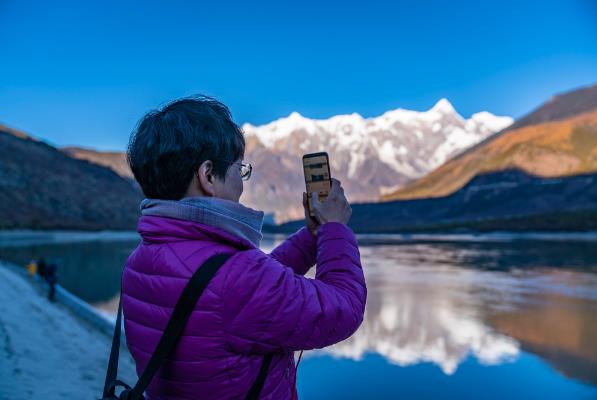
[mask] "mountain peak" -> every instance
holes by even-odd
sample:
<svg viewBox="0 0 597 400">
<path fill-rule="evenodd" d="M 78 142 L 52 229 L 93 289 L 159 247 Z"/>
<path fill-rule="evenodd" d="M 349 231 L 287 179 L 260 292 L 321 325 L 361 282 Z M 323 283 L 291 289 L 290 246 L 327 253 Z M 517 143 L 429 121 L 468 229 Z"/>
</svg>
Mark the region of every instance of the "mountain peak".
<svg viewBox="0 0 597 400">
<path fill-rule="evenodd" d="M 514 121 L 514 119 L 508 116 L 498 116 L 493 114 L 486 111 L 482 111 L 471 115 L 470 120 L 484 125 L 488 128 L 495 132 L 500 131 L 511 125 Z"/>
<path fill-rule="evenodd" d="M 564 119 L 597 109 L 597 83 L 592 85 L 583 87 L 567 92 L 558 94 L 554 96 L 534 110 L 516 121 L 511 128 L 520 128 L 525 126 Z"/>
<path fill-rule="evenodd" d="M 430 111 L 434 111 L 442 113 L 456 113 L 456 111 L 452 105 L 446 98 L 441 98 L 430 110 Z"/>
<path fill-rule="evenodd" d="M 298 112 L 294 111 L 290 113 L 287 118 L 293 120 L 301 120 L 306 119 Z"/>
</svg>

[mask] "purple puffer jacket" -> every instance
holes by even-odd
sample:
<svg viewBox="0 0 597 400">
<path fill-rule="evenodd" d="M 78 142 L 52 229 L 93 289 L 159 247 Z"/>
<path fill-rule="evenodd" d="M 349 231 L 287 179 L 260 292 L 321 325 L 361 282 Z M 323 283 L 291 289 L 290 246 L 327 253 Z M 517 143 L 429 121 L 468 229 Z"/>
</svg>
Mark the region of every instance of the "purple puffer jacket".
<svg viewBox="0 0 597 400">
<path fill-rule="evenodd" d="M 316 238 L 304 227 L 267 255 L 247 240 L 217 228 L 196 222 L 159 216 L 142 216 L 137 227 L 143 240 L 127 260 L 122 279 L 122 300 L 128 349 L 136 362 L 138 375 L 142 373 L 163 332 L 180 294 L 195 270 L 209 257 L 218 253 L 234 253 L 215 275 L 199 299 L 175 349 L 155 376 L 146 393 L 149 399 L 243 399 L 256 378 L 265 354 L 275 353 L 259 399 L 291 399 L 295 370 L 294 351 L 321 348 L 346 339 L 357 330 L 363 319 L 367 292 L 356 239 L 351 229 L 341 223 L 330 222 L 321 226 Z M 317 262 L 316 279 L 302 276 Z"/>
</svg>

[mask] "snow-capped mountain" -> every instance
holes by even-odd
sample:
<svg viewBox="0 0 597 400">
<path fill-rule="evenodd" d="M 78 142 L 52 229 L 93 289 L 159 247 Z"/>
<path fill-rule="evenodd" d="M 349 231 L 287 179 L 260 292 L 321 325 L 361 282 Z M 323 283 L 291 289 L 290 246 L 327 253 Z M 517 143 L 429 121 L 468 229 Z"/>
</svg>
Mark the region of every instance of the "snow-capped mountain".
<svg viewBox="0 0 597 400">
<path fill-rule="evenodd" d="M 455 155 L 511 124 L 513 120 L 509 117 L 499 117 L 487 112 L 480 112 L 466 119 L 459 115 L 447 99 L 441 99 L 430 110 L 422 112 L 400 109 L 389 111 L 378 117 L 364 118 L 358 114 L 340 115 L 322 120 L 309 119 L 295 112 L 286 117 L 261 126 L 243 125 L 247 141 L 245 160 L 254 164 L 253 176 L 246 186 L 243 201 L 248 205 L 274 214 L 277 222 L 302 217 L 301 193 L 305 190 L 301 160 L 302 154 L 319 151 L 327 151 L 330 157 L 332 176 L 342 181 L 348 199 L 352 202 L 377 201 L 382 194 L 396 189 L 409 181 L 420 177 L 433 170 Z"/>
</svg>

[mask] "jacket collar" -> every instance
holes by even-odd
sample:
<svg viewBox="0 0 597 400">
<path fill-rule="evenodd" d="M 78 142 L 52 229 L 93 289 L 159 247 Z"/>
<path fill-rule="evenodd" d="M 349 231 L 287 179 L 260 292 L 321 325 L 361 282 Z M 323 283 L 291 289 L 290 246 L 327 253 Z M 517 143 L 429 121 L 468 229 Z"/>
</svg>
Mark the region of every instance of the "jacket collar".
<svg viewBox="0 0 597 400">
<path fill-rule="evenodd" d="M 263 223 L 264 212 L 253 209 L 236 202 L 220 198 L 199 196 L 200 197 L 187 197 L 180 200 L 145 199 L 141 202 L 140 207 L 142 216 L 165 217 L 173 219 L 195 222 L 202 226 L 214 228 L 209 230 L 211 234 L 225 233 L 223 239 L 242 239 L 240 243 L 249 242 L 251 246 L 258 247 L 263 236 L 261 231 Z M 139 232 L 143 235 L 146 228 L 159 229 L 160 223 L 156 226 L 155 221 L 148 226 L 142 226 L 140 220 Z M 182 234 L 180 228 L 189 225 L 173 223 L 178 226 L 177 233 Z M 159 235 L 159 231 L 154 233 Z"/>
</svg>

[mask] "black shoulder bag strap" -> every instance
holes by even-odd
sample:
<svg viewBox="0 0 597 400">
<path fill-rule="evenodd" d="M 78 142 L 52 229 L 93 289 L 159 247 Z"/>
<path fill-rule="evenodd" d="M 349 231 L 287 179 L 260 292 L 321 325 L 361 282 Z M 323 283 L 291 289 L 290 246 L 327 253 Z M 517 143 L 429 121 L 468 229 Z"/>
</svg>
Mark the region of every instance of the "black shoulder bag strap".
<svg viewBox="0 0 597 400">
<path fill-rule="evenodd" d="M 120 342 L 122 311 L 121 298 L 119 302 L 119 308 L 115 328 L 102 400 L 107 399 L 134 400 L 144 399 L 143 394 L 149 384 L 165 358 L 172 351 L 190 316 L 200 296 L 213 276 L 232 254 L 218 254 L 211 257 L 200 267 L 196 271 L 184 289 L 175 307 L 171 317 L 150 360 L 134 388 L 117 379 L 117 373 Z M 260 371 L 254 383 L 247 394 L 246 400 L 256 400 L 261 392 L 273 354 L 268 354 L 264 358 Z M 117 386 L 125 387 L 118 397 L 115 392 Z"/>
</svg>

